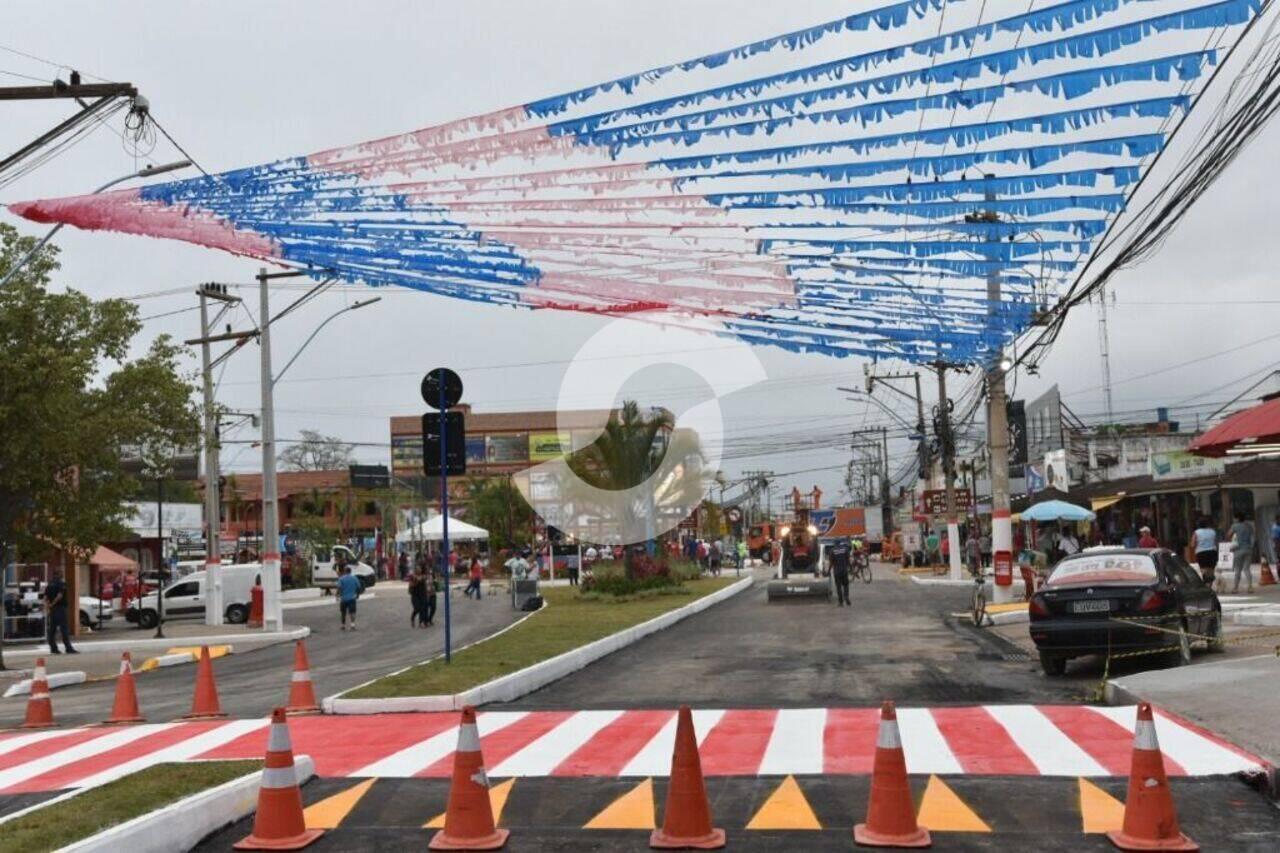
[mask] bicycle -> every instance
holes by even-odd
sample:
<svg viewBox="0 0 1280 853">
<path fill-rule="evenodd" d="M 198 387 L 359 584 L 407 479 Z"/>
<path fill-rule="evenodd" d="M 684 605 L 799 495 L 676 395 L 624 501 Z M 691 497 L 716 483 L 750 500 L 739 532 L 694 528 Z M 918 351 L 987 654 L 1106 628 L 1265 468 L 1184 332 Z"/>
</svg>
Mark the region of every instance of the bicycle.
<svg viewBox="0 0 1280 853">
<path fill-rule="evenodd" d="M 866 584 L 872 583 L 872 575 L 869 558 L 864 554 L 859 552 L 854 554 L 852 562 L 851 573 L 851 579 L 856 581 L 860 578 Z"/>
<path fill-rule="evenodd" d="M 987 618 L 986 608 L 987 600 L 985 589 L 985 579 L 981 573 L 975 571 L 973 574 L 975 585 L 972 593 L 970 610 L 973 621 L 975 627 L 980 628 L 985 627 Z"/>
</svg>

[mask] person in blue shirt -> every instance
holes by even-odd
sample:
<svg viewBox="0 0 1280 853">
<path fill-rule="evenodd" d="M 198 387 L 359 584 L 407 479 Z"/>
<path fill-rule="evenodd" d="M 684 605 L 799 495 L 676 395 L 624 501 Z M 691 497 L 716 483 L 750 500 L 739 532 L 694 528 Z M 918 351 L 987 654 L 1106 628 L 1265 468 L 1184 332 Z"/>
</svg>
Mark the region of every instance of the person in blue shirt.
<svg viewBox="0 0 1280 853">
<path fill-rule="evenodd" d="M 341 625 L 341 630 L 345 631 L 347 627 L 347 617 L 350 616 L 350 626 L 352 630 L 356 630 L 356 619 L 357 601 L 361 591 L 361 585 L 359 580 L 352 572 L 350 566 L 343 566 L 342 573 L 337 582 L 337 590 L 339 601 Z"/>
</svg>

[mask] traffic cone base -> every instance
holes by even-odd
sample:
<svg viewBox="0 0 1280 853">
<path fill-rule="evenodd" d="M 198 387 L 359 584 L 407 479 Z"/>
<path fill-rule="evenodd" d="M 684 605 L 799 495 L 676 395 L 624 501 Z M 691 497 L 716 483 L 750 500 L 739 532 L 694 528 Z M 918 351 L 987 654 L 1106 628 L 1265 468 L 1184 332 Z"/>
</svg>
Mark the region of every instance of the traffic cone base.
<svg viewBox="0 0 1280 853">
<path fill-rule="evenodd" d="M 1108 832 L 1107 836 L 1117 848 L 1127 851 L 1195 851 L 1201 848 L 1181 832 L 1158 741 L 1151 705 L 1144 701 L 1138 705 L 1134 736 L 1134 746 L 1122 829 Z"/>
<path fill-rule="evenodd" d="M 904 835 L 889 835 L 875 832 L 869 829 L 866 824 L 856 824 L 853 834 L 856 843 L 863 846 L 910 848 L 926 848 L 931 846 L 931 837 L 927 829 L 919 826 L 915 832 Z"/>
<path fill-rule="evenodd" d="M 653 831 L 650 838 L 650 847 L 654 849 L 718 849 L 726 846 L 726 839 L 725 832 L 721 829 L 714 829 L 704 836 L 695 838 L 668 836 L 662 828 Z"/>
<path fill-rule="evenodd" d="M 47 728 L 57 726 L 53 716 L 52 707 L 47 678 L 44 658 L 37 658 L 30 689 L 30 697 L 27 703 L 24 722 L 20 728 L 27 729 Z"/>
<path fill-rule="evenodd" d="M 435 834 L 429 843 L 429 849 L 442 851 L 473 850 L 481 851 L 496 850 L 504 846 L 510 834 L 508 830 L 496 828 L 488 780 L 485 769 L 474 708 L 467 706 L 462 709 L 458 738 L 458 745 L 454 755 L 452 773 L 444 828 Z"/>
<path fill-rule="evenodd" d="M 258 801 L 251 835 L 232 845 L 235 850 L 259 850 L 292 851 L 303 849 L 324 834 L 324 829 L 307 829 L 305 820 L 300 790 L 298 785 L 286 715 L 283 708 L 277 708 L 273 711 L 258 796 Z"/>
</svg>

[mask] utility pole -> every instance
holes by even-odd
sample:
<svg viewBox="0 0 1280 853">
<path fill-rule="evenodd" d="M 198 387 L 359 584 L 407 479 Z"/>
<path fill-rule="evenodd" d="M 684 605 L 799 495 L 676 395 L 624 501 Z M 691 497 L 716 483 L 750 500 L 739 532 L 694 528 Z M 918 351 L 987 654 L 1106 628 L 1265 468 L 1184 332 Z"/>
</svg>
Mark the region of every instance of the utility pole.
<svg viewBox="0 0 1280 853">
<path fill-rule="evenodd" d="M 1013 556 L 1012 530 L 1008 470 L 1008 431 L 1005 375 L 1012 363 L 1004 359 L 998 342 L 986 367 L 988 406 L 988 439 L 990 451 L 990 473 L 992 496 L 992 531 L 993 559 L 998 564 L 1005 560 L 1011 568 Z M 987 290 L 989 327 L 994 329 L 999 318 L 1001 307 L 1001 277 L 994 263 L 996 259 L 994 252 L 990 252 L 987 257 L 991 263 L 987 275 Z M 1012 587 L 995 584 L 993 602 L 1006 603 L 1012 600 Z M 989 209 L 980 213 L 981 221 L 999 222 L 997 211 Z M 983 197 L 992 202 L 996 197 L 990 186 L 992 175 L 986 175 L 987 188 Z M 999 237 L 993 228 L 985 237 L 988 244 L 998 243 Z"/>
<path fill-rule="evenodd" d="M 946 364 L 940 360 L 936 364 L 939 397 L 936 429 L 938 434 L 944 479 L 947 531 L 949 554 L 949 574 L 951 580 L 961 580 L 962 566 L 955 492 L 954 486 L 955 472 L 955 448 L 951 420 L 951 407 L 946 385 Z"/>
<path fill-rule="evenodd" d="M 1105 284 L 1099 288 L 1097 295 L 1099 307 L 1098 319 L 1099 323 L 1099 337 L 1101 361 L 1103 374 L 1104 406 L 1108 425 L 1114 422 L 1113 405 L 1112 380 L 1109 353 L 1109 340 L 1107 298 L 1107 293 Z"/>
<path fill-rule="evenodd" d="M 206 590 L 205 623 L 213 627 L 224 623 L 224 604 L 221 574 L 220 530 L 220 483 L 219 414 L 216 409 L 212 373 L 213 366 L 209 339 L 211 332 L 207 303 L 211 299 L 230 304 L 240 301 L 239 297 L 229 295 L 226 286 L 209 283 L 201 286 L 197 291 L 200 304 L 204 442 L 205 458 L 205 486 L 204 505 L 206 560 Z"/>
<path fill-rule="evenodd" d="M 881 456 L 882 460 L 881 495 L 882 528 L 885 535 L 891 533 L 893 526 L 892 522 L 893 516 L 890 504 L 891 496 L 891 486 L 889 476 L 889 463 L 887 431 L 887 427 L 881 427 Z"/>
<path fill-rule="evenodd" d="M 866 394 L 871 394 L 877 383 L 903 396 L 913 400 L 916 406 L 917 456 L 918 475 L 917 500 L 921 499 L 927 487 L 928 473 L 930 466 L 928 446 L 926 439 L 927 433 L 920 376 L 920 372 L 874 375 L 868 366 L 864 365 Z M 892 385 L 889 380 L 911 379 L 914 384 L 914 396 Z"/>
<path fill-rule="evenodd" d="M 262 474 L 262 554 L 264 605 L 263 609 L 264 629 L 270 631 L 282 631 L 283 623 L 280 587 L 281 555 L 279 551 L 278 514 L 273 390 L 274 384 L 271 360 L 269 286 L 270 275 L 264 266 L 257 276 L 259 287 L 259 332 L 262 412 L 261 420 Z"/>
</svg>

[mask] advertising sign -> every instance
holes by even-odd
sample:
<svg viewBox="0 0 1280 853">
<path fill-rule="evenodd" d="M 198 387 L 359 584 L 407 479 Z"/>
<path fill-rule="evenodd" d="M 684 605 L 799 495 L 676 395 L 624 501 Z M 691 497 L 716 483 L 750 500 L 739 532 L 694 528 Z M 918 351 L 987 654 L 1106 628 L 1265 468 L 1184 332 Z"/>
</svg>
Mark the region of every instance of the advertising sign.
<svg viewBox="0 0 1280 853">
<path fill-rule="evenodd" d="M 568 454 L 572 451 L 572 439 L 569 432 L 555 432 L 553 433 L 530 433 L 528 439 L 528 458 L 532 461 L 545 461 L 559 458 Z"/>
<path fill-rule="evenodd" d="M 1044 466 L 1046 486 L 1064 492 L 1069 490 L 1071 481 L 1066 449 L 1059 449 L 1054 451 L 1046 453 L 1044 457 Z"/>
<path fill-rule="evenodd" d="M 529 441 L 528 435 L 524 433 L 510 435 L 491 435 L 487 437 L 486 446 L 486 458 L 489 463 L 508 463 L 523 462 L 528 460 Z"/>
<path fill-rule="evenodd" d="M 1025 486 L 1027 494 L 1032 495 L 1044 489 L 1046 484 L 1043 466 L 1029 464 L 1024 467 Z"/>
<path fill-rule="evenodd" d="M 946 515 L 946 493 L 945 489 L 923 491 L 925 511 L 931 515 Z M 973 493 L 967 489 L 954 489 L 956 513 L 968 515 L 972 510 L 973 506 Z"/>
<path fill-rule="evenodd" d="M 1183 450 L 1171 450 L 1173 451 L 1152 452 L 1150 456 L 1150 469 L 1153 480 L 1164 481 L 1198 477 L 1225 475 L 1225 460 L 1198 456 Z"/>
<path fill-rule="evenodd" d="M 546 502 L 554 502 L 559 500 L 559 491 L 557 477 L 552 473 L 537 472 L 530 475 L 529 489 L 532 500 L 537 503 Z"/>
<path fill-rule="evenodd" d="M 1023 467 L 1028 460 L 1027 423 L 1026 407 L 1024 401 L 1018 400 L 1012 400 L 1007 402 L 1007 420 L 1009 435 L 1009 456 L 1010 476 L 1015 477 L 1021 473 Z"/>
<path fill-rule="evenodd" d="M 1028 461 L 1039 460 L 1052 451 L 1060 450 L 1065 447 L 1062 425 L 1062 407 L 1059 389 L 1055 384 L 1044 394 L 1025 405 L 1024 415 L 1026 439 L 1026 457 Z"/>
<path fill-rule="evenodd" d="M 904 551 L 909 553 L 923 550 L 923 541 L 920 523 L 914 521 L 901 524 L 902 543 Z"/>
<path fill-rule="evenodd" d="M 420 435 L 392 435 L 391 440 L 392 469 L 411 469 L 418 470 L 422 468 L 423 456 L 422 439 Z"/>
<path fill-rule="evenodd" d="M 481 464 L 487 462 L 486 451 L 486 441 L 484 435 L 478 436 L 468 436 L 466 439 L 466 460 L 468 464 L 474 463 Z"/>
</svg>

